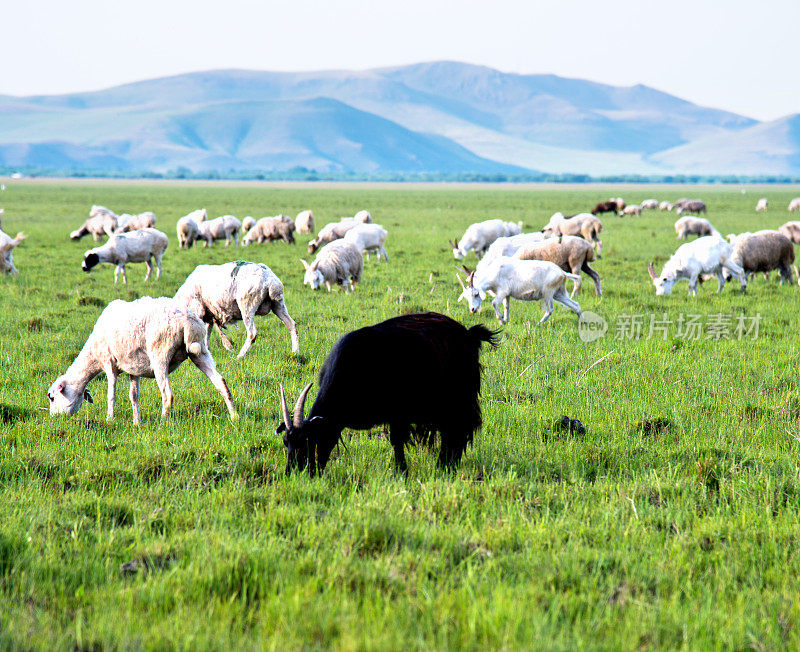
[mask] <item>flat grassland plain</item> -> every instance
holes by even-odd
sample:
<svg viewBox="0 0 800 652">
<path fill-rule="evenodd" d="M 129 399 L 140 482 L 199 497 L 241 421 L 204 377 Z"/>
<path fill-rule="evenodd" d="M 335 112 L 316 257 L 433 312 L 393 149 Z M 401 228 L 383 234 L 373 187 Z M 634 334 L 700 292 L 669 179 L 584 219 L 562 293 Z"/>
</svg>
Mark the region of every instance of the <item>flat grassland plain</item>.
<svg viewBox="0 0 800 652">
<path fill-rule="evenodd" d="M 659 267 L 676 248 L 673 213 L 646 212 L 640 219 L 603 216 L 602 300 L 586 280 L 579 302 L 609 322 L 605 336 L 586 344 L 579 339 L 576 316 L 561 306 L 542 328 L 540 304 L 513 302 L 500 349 L 482 352 L 484 425 L 454 474 L 439 471 L 425 447 L 410 450 L 408 478 L 395 474 L 391 449 L 382 430 L 346 434 L 322 478 L 285 474 L 285 448 L 274 430 L 279 421 L 278 383 L 283 381 L 292 400 L 316 374 L 333 342 L 350 330 L 410 311 L 439 310 L 466 324 L 498 326 L 490 306 L 472 316 L 461 302 L 448 240 L 473 222 L 500 216 L 538 230 L 556 209 L 568 214 L 620 193 L 630 202 L 701 195 L 721 233 L 774 228 L 792 217 L 785 209 L 796 188 L 603 187 L 487 190 L 466 188 L 399 189 L 49 182 L 8 184 L 0 196 L 4 231 L 30 235 L 14 254 L 19 277 L 0 277 L 0 648 L 334 648 L 338 649 L 800 647 L 800 384 L 797 373 L 799 289 L 757 276 L 743 295 L 734 281 L 718 296 L 713 281 L 689 299 L 685 281 L 669 297 L 656 297 L 645 267 L 652 258 Z M 242 418 L 231 424 L 221 399 L 204 376 L 187 361 L 170 377 L 176 398 L 168 425 L 159 426 L 160 396 L 152 379 L 141 383 L 142 427 L 132 427 L 126 379 L 119 384 L 116 421 L 107 424 L 104 375 L 89 384 L 96 400 L 70 419 L 49 417 L 45 391 L 76 357 L 104 306 L 111 300 L 173 294 L 195 265 L 238 259 L 267 263 L 285 283 L 287 307 L 299 326 L 301 357 L 291 356 L 288 332 L 274 316 L 257 319 L 259 338 L 244 362 L 212 339 L 212 352 L 233 393 Z M 355 294 L 313 292 L 302 284 L 306 235 L 298 243 L 179 251 L 174 229 L 177 218 L 200 206 L 213 215 L 262 216 L 313 208 L 319 225 L 367 207 L 388 232 L 389 263 L 368 262 Z M 114 286 L 111 267 L 81 272 L 82 253 L 94 243 L 67 239 L 96 202 L 121 213 L 153 210 L 170 241 L 161 282 L 143 283 L 144 265 L 128 266 L 129 284 Z M 563 414 L 585 424 L 585 434 L 552 427 Z M 761 195 L 771 198 L 769 213 L 753 212 Z M 242 345 L 243 329 L 231 333 L 235 346 Z M 385 373 L 375 359 L 375 379 Z"/>
</svg>

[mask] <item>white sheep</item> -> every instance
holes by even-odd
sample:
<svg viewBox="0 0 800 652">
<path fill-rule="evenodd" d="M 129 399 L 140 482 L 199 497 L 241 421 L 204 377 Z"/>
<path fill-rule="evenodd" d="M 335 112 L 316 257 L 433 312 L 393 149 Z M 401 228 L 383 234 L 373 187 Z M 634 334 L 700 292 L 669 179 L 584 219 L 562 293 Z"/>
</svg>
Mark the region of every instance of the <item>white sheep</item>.
<svg viewBox="0 0 800 652">
<path fill-rule="evenodd" d="M 224 238 L 226 241 L 225 247 L 228 247 L 233 238 L 237 247 L 239 246 L 239 233 L 242 227 L 242 222 L 232 215 L 226 215 L 199 223 L 199 239 L 204 240 L 204 246 L 208 247 L 212 247 L 215 240 L 220 240 Z"/>
<path fill-rule="evenodd" d="M 98 264 L 107 263 L 116 265 L 114 276 L 116 285 L 120 273 L 123 278 L 123 283 L 127 283 L 125 267 L 127 263 L 134 263 L 145 262 L 147 266 L 146 281 L 151 277 L 154 261 L 157 268 L 156 277 L 160 279 L 162 271 L 162 257 L 168 246 L 168 239 L 165 234 L 153 228 L 147 228 L 128 233 L 111 236 L 105 245 L 89 250 L 85 252 L 82 268 L 87 273 Z"/>
<path fill-rule="evenodd" d="M 294 220 L 285 215 L 279 215 L 271 217 L 264 217 L 258 220 L 254 226 L 246 233 L 242 240 L 242 246 L 247 246 L 253 243 L 259 243 L 270 242 L 276 240 L 282 240 L 290 244 L 295 244 L 294 233 L 296 228 Z"/>
<path fill-rule="evenodd" d="M 73 240 L 80 240 L 84 235 L 91 234 L 95 242 L 100 241 L 102 235 L 112 236 L 118 227 L 118 222 L 117 217 L 114 213 L 103 207 L 94 205 L 91 210 L 89 219 L 86 220 L 81 227 L 76 230 L 71 232 L 69 237 Z"/>
<path fill-rule="evenodd" d="M 767 212 L 769 203 L 768 198 L 760 198 L 757 203 L 755 210 L 757 212 Z"/>
<path fill-rule="evenodd" d="M 372 223 L 372 217 L 369 211 L 365 210 L 361 210 L 356 213 L 352 218 L 355 222 L 360 223 Z"/>
<path fill-rule="evenodd" d="M 668 201 L 663 201 L 659 204 L 658 209 L 661 211 L 672 211 L 674 205 Z"/>
<path fill-rule="evenodd" d="M 524 301 L 541 300 L 545 307 L 545 314 L 539 323 L 547 321 L 554 309 L 554 300 L 574 311 L 580 319 L 582 312 L 579 304 L 570 298 L 566 291 L 565 286 L 567 279 L 580 282 L 580 276 L 565 272 L 552 262 L 536 260 L 523 260 L 507 257 L 499 257 L 482 269 L 469 274 L 467 285 L 458 277 L 463 291 L 458 300 L 467 299 L 470 311 L 474 313 L 479 312 L 482 303 L 488 292 L 495 295 L 492 305 L 500 323 L 508 323 L 511 298 Z M 504 308 L 502 315 L 499 309 L 500 303 Z"/>
<path fill-rule="evenodd" d="M 155 226 L 156 220 L 156 215 L 152 212 L 148 211 L 135 215 L 124 215 L 118 217 L 118 227 L 114 233 L 124 233 L 145 228 L 150 228 Z"/>
<path fill-rule="evenodd" d="M 117 378 L 121 372 L 131 376 L 130 393 L 134 424 L 140 424 L 139 400 L 139 382 L 142 377 L 154 377 L 161 393 L 162 405 L 161 423 L 166 421 L 174 399 L 167 375 L 188 358 L 207 376 L 224 400 L 231 419 L 238 418 L 227 383 L 218 372 L 213 358 L 205 342 L 206 336 L 204 325 L 200 318 L 170 298 L 144 297 L 131 302 L 113 300 L 102 312 L 80 353 L 64 374 L 55 381 L 48 391 L 50 414 L 75 414 L 85 399 L 91 403 L 93 399 L 87 387 L 88 383 L 103 371 L 108 377 L 108 398 L 107 419 L 113 420 Z"/>
<path fill-rule="evenodd" d="M 271 311 L 281 320 L 290 332 L 293 352 L 298 352 L 299 348 L 296 324 L 287 311 L 284 300 L 284 286 L 280 279 L 265 264 L 239 261 L 218 265 L 199 265 L 187 278 L 175 295 L 175 300 L 200 317 L 207 325 L 207 342 L 209 346 L 212 328 L 215 324 L 226 349 L 233 350 L 233 346 L 222 330 L 229 324 L 244 320 L 247 338 L 238 355 L 240 359 L 245 357 L 257 337 L 255 315 L 268 315 Z"/>
<path fill-rule="evenodd" d="M 642 212 L 642 206 L 633 204 L 635 205 L 626 205 L 623 209 L 619 211 L 619 216 L 631 216 L 633 215 L 637 216 L 641 216 Z"/>
<path fill-rule="evenodd" d="M 505 236 L 497 239 L 491 244 L 477 266 L 479 268 L 486 265 L 497 258 L 505 256 L 509 257 L 513 256 L 521 249 L 530 245 L 543 241 L 546 237 L 544 233 L 540 232 L 521 234 L 511 236 Z"/>
<path fill-rule="evenodd" d="M 470 225 L 460 240 L 451 241 L 454 258 L 458 260 L 463 259 L 469 251 L 474 251 L 479 260 L 494 241 L 501 237 L 521 234 L 522 222 L 505 222 L 500 219 L 493 219 Z"/>
<path fill-rule="evenodd" d="M 246 216 L 242 221 L 242 225 L 241 232 L 246 235 L 256 224 L 257 222 L 255 218 L 251 216 Z"/>
<path fill-rule="evenodd" d="M 658 200 L 654 199 L 648 199 L 641 202 L 640 206 L 642 210 L 651 210 L 658 209 L 660 205 Z"/>
<path fill-rule="evenodd" d="M 313 262 L 309 264 L 305 260 L 301 260 L 305 269 L 304 282 L 316 291 L 324 282 L 329 292 L 334 284 L 341 284 L 346 294 L 353 290 L 354 284 L 360 281 L 363 265 L 362 253 L 354 244 L 340 240 L 335 240 L 321 248 Z"/>
<path fill-rule="evenodd" d="M 199 237 L 200 231 L 199 224 L 207 219 L 207 210 L 204 208 L 193 211 L 177 220 L 176 228 L 179 248 L 188 249 L 192 247 L 195 242 Z"/>
<path fill-rule="evenodd" d="M 24 233 L 19 232 L 14 239 L 0 229 L 0 272 L 15 276 L 18 272 L 13 263 L 13 249 L 28 237 Z"/>
<path fill-rule="evenodd" d="M 332 242 L 343 237 L 349 229 L 355 227 L 357 223 L 351 218 L 347 220 L 339 222 L 333 222 L 326 225 L 320 230 L 315 238 L 308 243 L 308 253 L 313 254 L 323 244 Z"/>
<path fill-rule="evenodd" d="M 315 229 L 315 219 L 312 210 L 304 210 L 296 215 L 295 222 L 298 233 L 309 234 L 314 233 Z"/>
<path fill-rule="evenodd" d="M 788 206 L 788 211 L 791 212 L 800 212 L 800 197 L 791 200 Z"/>
<path fill-rule="evenodd" d="M 383 255 L 384 260 L 388 262 L 388 255 L 385 248 L 385 243 L 388 232 L 380 225 L 368 223 L 361 223 L 346 232 L 343 241 L 352 243 L 369 259 L 371 253 L 376 253 L 379 261 Z"/>
</svg>

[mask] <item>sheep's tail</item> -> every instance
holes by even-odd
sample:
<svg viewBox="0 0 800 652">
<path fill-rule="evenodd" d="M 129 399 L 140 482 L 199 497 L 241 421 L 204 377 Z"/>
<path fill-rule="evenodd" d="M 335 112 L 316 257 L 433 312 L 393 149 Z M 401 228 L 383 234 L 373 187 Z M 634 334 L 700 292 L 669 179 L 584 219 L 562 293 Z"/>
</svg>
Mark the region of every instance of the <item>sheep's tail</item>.
<svg viewBox="0 0 800 652">
<path fill-rule="evenodd" d="M 483 325 L 476 325 L 467 330 L 470 338 L 477 346 L 479 349 L 483 341 L 487 343 L 493 348 L 498 348 L 500 341 L 500 336 L 501 330 L 492 331 Z"/>
<path fill-rule="evenodd" d="M 195 318 L 188 320 L 184 327 L 184 341 L 187 352 L 191 355 L 197 356 L 202 354 L 205 348 L 205 329 L 202 323 L 193 313 L 188 313 Z"/>
</svg>

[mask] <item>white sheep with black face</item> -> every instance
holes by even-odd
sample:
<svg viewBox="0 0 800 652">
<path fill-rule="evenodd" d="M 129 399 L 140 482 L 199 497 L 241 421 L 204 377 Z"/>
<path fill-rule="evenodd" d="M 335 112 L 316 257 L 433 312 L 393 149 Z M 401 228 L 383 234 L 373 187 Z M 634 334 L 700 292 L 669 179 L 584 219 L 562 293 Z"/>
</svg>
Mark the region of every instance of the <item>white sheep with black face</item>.
<svg viewBox="0 0 800 652">
<path fill-rule="evenodd" d="M 142 377 L 155 378 L 162 396 L 162 423 L 167 419 L 174 398 L 168 378 L 169 374 L 188 358 L 207 376 L 225 401 L 231 419 L 237 418 L 230 391 L 223 377 L 217 372 L 215 363 L 205 342 L 206 334 L 204 325 L 199 317 L 170 298 L 143 298 L 130 302 L 119 300 L 112 301 L 101 313 L 92 332 L 78 356 L 62 376 L 53 383 L 47 393 L 51 414 L 75 415 L 85 400 L 94 402 L 87 386 L 90 381 L 104 371 L 108 379 L 108 402 L 107 419 L 113 420 L 117 377 L 123 372 L 131 377 L 130 394 L 134 424 L 140 424 L 139 399 L 139 382 Z"/>
<path fill-rule="evenodd" d="M 147 266 L 145 281 L 149 280 L 155 264 L 157 279 L 160 279 L 162 271 L 162 257 L 168 246 L 168 239 L 165 234 L 153 228 L 146 228 L 123 234 L 118 234 L 111 236 L 105 245 L 89 250 L 85 252 L 82 268 L 87 273 L 99 264 L 108 263 L 115 265 L 115 285 L 122 274 L 123 283 L 127 283 L 125 267 L 127 263 L 137 263 L 144 262 Z"/>
</svg>

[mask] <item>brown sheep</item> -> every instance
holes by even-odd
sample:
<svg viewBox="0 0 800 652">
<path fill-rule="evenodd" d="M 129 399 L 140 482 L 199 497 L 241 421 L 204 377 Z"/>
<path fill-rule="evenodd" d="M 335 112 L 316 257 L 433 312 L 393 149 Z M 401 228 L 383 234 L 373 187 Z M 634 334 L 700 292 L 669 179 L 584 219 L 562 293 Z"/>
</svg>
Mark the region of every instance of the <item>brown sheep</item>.
<svg viewBox="0 0 800 652">
<path fill-rule="evenodd" d="M 790 221 L 779 227 L 778 231 L 795 244 L 800 244 L 800 222 L 796 221 Z"/>
<path fill-rule="evenodd" d="M 747 233 L 736 236 L 732 243 L 733 249 L 730 260 L 743 268 L 745 274 L 753 274 L 759 272 L 767 273 L 776 269 L 780 272 L 782 282 L 791 282 L 791 268 L 795 260 L 795 254 L 792 242 L 783 234 L 774 230 L 763 230 L 753 233 Z"/>
<path fill-rule="evenodd" d="M 597 296 L 602 296 L 602 291 L 599 274 L 589 266 L 589 262 L 595 260 L 594 250 L 588 241 L 580 237 L 567 235 L 567 236 L 552 237 L 538 243 L 534 243 L 524 247 L 513 256 L 522 260 L 532 260 L 549 261 L 560 267 L 563 271 L 577 275 L 580 280 L 576 281 L 571 297 L 579 293 L 582 283 L 580 279 L 580 272 L 586 273 L 594 282 Z"/>
<path fill-rule="evenodd" d="M 719 233 L 707 219 L 695 217 L 688 216 L 679 218 L 675 223 L 674 226 L 678 239 L 687 240 L 689 235 L 705 236 L 714 235 L 720 235 Z"/>
</svg>

